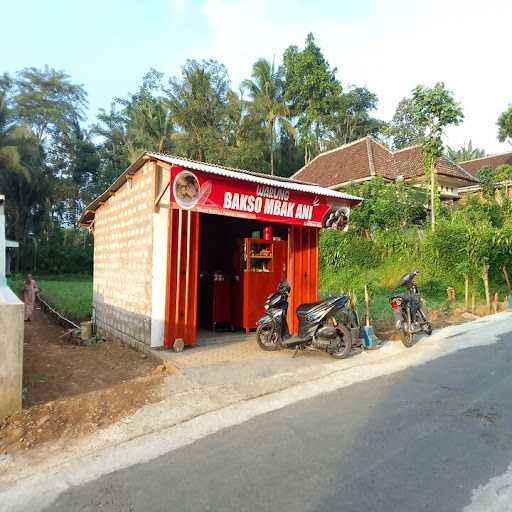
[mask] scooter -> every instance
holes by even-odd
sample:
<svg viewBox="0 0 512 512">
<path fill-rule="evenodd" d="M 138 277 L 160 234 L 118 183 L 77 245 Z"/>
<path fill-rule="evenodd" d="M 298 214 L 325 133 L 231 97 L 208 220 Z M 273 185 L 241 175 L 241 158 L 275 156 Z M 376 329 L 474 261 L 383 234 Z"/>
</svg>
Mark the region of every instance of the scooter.
<svg viewBox="0 0 512 512">
<path fill-rule="evenodd" d="M 303 304 L 298 307 L 296 312 L 299 322 L 299 335 L 295 336 L 290 335 L 287 322 L 288 300 L 291 289 L 287 281 L 283 279 L 280 283 L 276 292 L 268 297 L 264 305 L 266 312 L 257 322 L 256 340 L 261 349 L 271 351 L 287 348 L 303 349 L 309 347 L 326 352 L 336 359 L 343 359 L 350 354 L 352 347 L 352 332 L 344 325 L 335 318 L 340 311 L 349 317 L 350 312 L 343 311 L 349 308 L 349 298 L 344 295 L 330 298 L 310 304 Z"/>
<path fill-rule="evenodd" d="M 402 343 L 409 348 L 414 344 L 414 336 L 422 331 L 429 336 L 432 334 L 432 326 L 425 313 L 422 306 L 421 297 L 420 293 L 414 281 L 418 271 L 406 273 L 400 280 L 396 288 L 407 288 L 408 293 L 396 295 L 389 299 L 389 303 L 395 315 L 395 321 L 396 329 L 399 331 Z"/>
</svg>

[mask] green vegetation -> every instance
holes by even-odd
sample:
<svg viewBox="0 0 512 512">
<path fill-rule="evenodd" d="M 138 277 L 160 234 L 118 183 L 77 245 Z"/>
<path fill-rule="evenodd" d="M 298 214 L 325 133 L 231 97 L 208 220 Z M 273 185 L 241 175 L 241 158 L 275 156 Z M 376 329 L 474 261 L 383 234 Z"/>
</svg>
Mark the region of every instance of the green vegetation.
<svg viewBox="0 0 512 512">
<path fill-rule="evenodd" d="M 508 105 L 510 106 L 499 116 L 497 123 L 498 127 L 498 140 L 501 142 L 509 141 L 508 142 L 512 143 L 512 105 Z"/>
<path fill-rule="evenodd" d="M 456 162 L 461 162 L 481 158 L 486 156 L 486 152 L 482 149 L 478 148 L 474 148 L 471 140 L 467 143 L 457 149 L 455 148 L 447 147 L 446 155 L 451 161 Z"/>
<path fill-rule="evenodd" d="M 401 276 L 410 270 L 421 270 L 417 280 L 429 309 L 443 309 L 447 307 L 447 287 L 455 288 L 459 304 L 464 303 L 466 278 L 470 296 L 474 293 L 477 303 L 487 299 L 483 276 L 488 279 L 491 299 L 496 291 L 502 299 L 508 292 L 508 273 L 512 263 L 512 203 L 503 197 L 500 202 L 491 197 L 482 203 L 478 197 L 469 198 L 465 204 L 441 209 L 436 232 L 431 232 L 426 225 L 427 213 L 419 195 L 423 192 L 401 184 L 386 184 L 378 179 L 355 187 L 351 189 L 369 200 L 362 208 L 353 210 L 350 229 L 345 233 L 327 230 L 322 232 L 320 240 L 320 291 L 322 295 L 353 291 L 361 303 L 364 285 L 368 285 L 373 299 L 372 310 L 373 318 L 378 320 L 392 317 L 387 302 Z"/>
<path fill-rule="evenodd" d="M 92 292 L 92 275 L 83 274 L 43 275 L 39 275 L 35 274 L 34 277 L 41 291 L 42 296 L 56 309 L 67 317 L 76 321 L 84 320 L 90 318 L 91 314 Z M 24 276 L 20 275 L 14 275 L 9 280 L 9 285 L 16 293 L 20 294 L 23 287 Z"/>
<path fill-rule="evenodd" d="M 310 33 L 303 48 L 291 46 L 273 63 L 262 57 L 253 66 L 251 77 L 233 86 L 225 66 L 215 60 L 186 60 L 178 76 L 168 77 L 153 68 L 148 71 L 135 91 L 124 96 L 113 98 L 110 108 L 100 110 L 91 126 L 86 126 L 86 119 L 94 117 L 87 111 L 87 95 L 85 89 L 64 72 L 50 67 L 22 69 L 13 74 L 0 74 L 0 192 L 6 195 L 7 236 L 21 243 L 14 264 L 17 272 L 90 272 L 92 256 L 90 237 L 77 231 L 80 214 L 90 201 L 102 192 L 144 151 L 159 151 L 195 159 L 284 176 L 289 176 L 319 152 L 369 134 L 378 135 L 384 123 L 371 115 L 378 105 L 377 96 L 363 87 L 343 86 L 336 70 L 331 68 Z M 347 84 L 351 77 L 343 77 Z"/>
</svg>

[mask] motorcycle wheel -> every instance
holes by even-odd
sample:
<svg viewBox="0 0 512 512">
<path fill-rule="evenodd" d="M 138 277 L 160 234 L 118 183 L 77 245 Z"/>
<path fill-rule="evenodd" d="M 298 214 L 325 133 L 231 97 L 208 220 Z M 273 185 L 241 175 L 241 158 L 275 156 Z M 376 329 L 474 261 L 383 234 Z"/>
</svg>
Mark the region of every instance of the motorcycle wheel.
<svg viewBox="0 0 512 512">
<path fill-rule="evenodd" d="M 407 319 L 403 319 L 401 323 L 400 329 L 400 337 L 402 342 L 405 347 L 410 348 L 414 345 L 414 335 L 411 331 L 411 327 L 408 323 Z"/>
<path fill-rule="evenodd" d="M 418 315 L 420 318 L 422 329 L 424 333 L 428 336 L 432 335 L 433 330 L 432 326 L 426 315 L 423 310 L 418 311 Z"/>
<path fill-rule="evenodd" d="M 256 340 L 259 346 L 262 350 L 269 351 L 274 351 L 280 349 L 279 339 L 277 331 L 275 322 L 258 326 L 256 332 Z"/>
<path fill-rule="evenodd" d="M 337 341 L 337 347 L 335 352 L 330 353 L 331 356 L 336 359 L 342 359 L 346 357 L 350 354 L 352 347 L 352 338 L 349 330 L 343 325 L 339 324 L 337 327 L 338 334 Z"/>
</svg>

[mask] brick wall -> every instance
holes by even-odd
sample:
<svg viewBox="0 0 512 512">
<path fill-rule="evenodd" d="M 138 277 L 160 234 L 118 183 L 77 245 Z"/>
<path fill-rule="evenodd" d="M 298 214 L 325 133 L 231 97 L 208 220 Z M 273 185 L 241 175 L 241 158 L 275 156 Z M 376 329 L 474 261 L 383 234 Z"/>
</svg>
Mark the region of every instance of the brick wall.
<svg viewBox="0 0 512 512">
<path fill-rule="evenodd" d="M 96 211 L 94 229 L 94 280 L 93 297 L 98 333 L 140 347 L 151 344 L 151 294 L 152 272 L 152 222 L 154 198 L 153 176 L 153 164 L 148 162 L 134 175 L 131 181 L 126 183 Z"/>
</svg>

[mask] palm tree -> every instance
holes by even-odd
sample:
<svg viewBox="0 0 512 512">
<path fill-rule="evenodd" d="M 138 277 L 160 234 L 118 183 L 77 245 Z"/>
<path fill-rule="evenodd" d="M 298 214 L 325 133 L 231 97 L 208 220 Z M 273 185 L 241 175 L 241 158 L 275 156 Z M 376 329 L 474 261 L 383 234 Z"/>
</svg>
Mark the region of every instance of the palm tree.
<svg viewBox="0 0 512 512">
<path fill-rule="evenodd" d="M 171 112 L 172 117 L 178 129 L 172 140 L 176 143 L 177 153 L 203 161 L 219 161 L 220 157 L 225 149 L 223 135 L 228 116 L 227 97 L 230 92 L 227 71 L 224 65 L 212 60 L 200 61 L 188 60 L 182 68 L 182 78 L 173 77 L 169 82 L 167 103 Z"/>
<path fill-rule="evenodd" d="M 284 94 L 281 68 L 276 69 L 275 66 L 265 59 L 260 59 L 254 64 L 252 74 L 252 80 L 244 80 L 243 87 L 247 89 L 252 100 L 250 107 L 250 113 L 261 120 L 267 130 L 269 139 L 270 163 L 271 175 L 274 175 L 274 157 L 275 131 L 276 123 L 280 123 L 283 128 L 291 133 L 293 132 L 293 128 L 286 118 L 290 114 L 289 110 L 284 101 Z"/>
<path fill-rule="evenodd" d="M 132 139 L 136 149 L 150 149 L 161 153 L 170 151 L 172 147 L 172 138 L 174 130 L 170 109 L 162 99 L 146 99 L 140 101 L 133 106 L 130 125 L 128 131 L 128 140 Z"/>
<path fill-rule="evenodd" d="M 473 148 L 472 141 L 470 140 L 467 145 L 465 144 L 458 149 L 447 147 L 447 157 L 454 162 L 461 162 L 480 158 L 486 156 L 486 152 L 482 149 L 477 148 Z"/>
<path fill-rule="evenodd" d="M 9 109 L 7 105 L 7 94 L 1 91 L 0 96 L 0 171 L 13 171 L 21 173 L 28 178 L 28 171 L 22 164 L 18 148 L 17 141 L 23 134 L 23 130 L 11 123 Z"/>
</svg>

